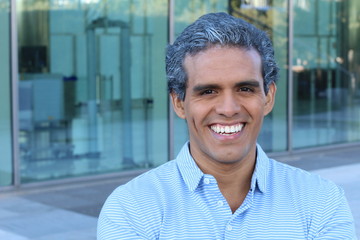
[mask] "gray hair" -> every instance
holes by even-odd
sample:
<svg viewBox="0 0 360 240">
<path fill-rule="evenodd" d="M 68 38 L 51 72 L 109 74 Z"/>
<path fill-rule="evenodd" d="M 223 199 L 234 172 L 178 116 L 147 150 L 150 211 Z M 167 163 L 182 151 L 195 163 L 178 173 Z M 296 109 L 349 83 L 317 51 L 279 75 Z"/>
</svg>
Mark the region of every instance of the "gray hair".
<svg viewBox="0 0 360 240">
<path fill-rule="evenodd" d="M 168 83 L 168 89 L 170 93 L 175 92 L 180 99 L 184 100 L 187 83 L 187 75 L 183 66 L 184 60 L 187 55 L 193 56 L 202 51 L 204 51 L 215 45 L 226 46 L 257 50 L 261 57 L 262 61 L 262 73 L 264 81 L 264 85 L 265 93 L 267 94 L 269 85 L 277 80 L 279 70 L 275 61 L 272 44 L 267 34 L 244 20 L 234 17 L 226 13 L 209 13 L 201 17 L 189 26 L 180 34 L 172 45 L 168 45 L 166 52 L 166 71 Z"/>
</svg>

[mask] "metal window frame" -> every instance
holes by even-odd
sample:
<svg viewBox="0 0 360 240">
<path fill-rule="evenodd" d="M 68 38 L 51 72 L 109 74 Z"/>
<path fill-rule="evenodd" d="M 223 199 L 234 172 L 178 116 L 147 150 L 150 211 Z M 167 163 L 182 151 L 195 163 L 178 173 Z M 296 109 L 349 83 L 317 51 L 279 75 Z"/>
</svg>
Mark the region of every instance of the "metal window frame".
<svg viewBox="0 0 360 240">
<path fill-rule="evenodd" d="M 171 99 L 169 93 L 168 95 L 168 160 L 169 160 L 173 159 L 175 155 L 174 150 L 174 137 L 175 139 L 174 130 L 174 114 L 175 114 L 173 109 Z M 168 43 L 171 44 L 173 43 L 175 36 L 175 26 L 174 22 L 175 22 L 174 18 L 175 12 L 175 0 L 168 0 Z"/>
<path fill-rule="evenodd" d="M 294 4 L 293 0 L 288 0 L 288 60 L 287 58 L 288 64 L 288 71 L 287 75 L 288 81 L 287 89 L 288 93 L 287 100 L 287 151 L 290 155 L 293 151 L 293 131 L 292 133 L 293 127 L 293 76 L 293 72 L 292 70 L 293 66 L 292 62 L 293 56 L 293 52 L 294 30 L 294 24 L 293 26 L 294 20 Z"/>
<path fill-rule="evenodd" d="M 18 143 L 19 126 L 18 121 L 19 112 L 18 101 L 19 94 L 18 89 L 18 44 L 17 25 L 17 21 L 16 0 L 10 0 L 10 33 L 11 55 L 10 59 L 11 63 L 11 104 L 12 130 L 12 149 L 13 171 L 13 186 L 17 188 L 21 185 L 20 175 L 20 157 Z"/>
</svg>

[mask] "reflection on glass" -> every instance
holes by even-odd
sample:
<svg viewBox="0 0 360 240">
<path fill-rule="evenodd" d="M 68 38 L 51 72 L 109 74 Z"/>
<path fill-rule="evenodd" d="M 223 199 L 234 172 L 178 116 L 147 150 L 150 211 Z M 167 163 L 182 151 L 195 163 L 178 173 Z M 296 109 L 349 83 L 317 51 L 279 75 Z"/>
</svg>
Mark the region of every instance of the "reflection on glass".
<svg viewBox="0 0 360 240">
<path fill-rule="evenodd" d="M 0 74 L 1 72 L 0 82 L 1 86 L 0 91 L 0 146 L 1 151 L 0 164 L 0 186 L 7 186 L 12 184 L 13 175 L 12 174 L 13 170 L 12 161 L 12 155 L 11 150 L 12 146 L 11 127 L 12 127 L 11 120 L 11 105 L 10 98 L 11 100 L 10 76 L 10 70 L 11 68 L 9 58 L 10 60 L 10 13 L 10 1 L 6 0 L 0 0 Z"/>
<path fill-rule="evenodd" d="M 273 152 L 278 151 L 285 151 L 287 148 L 287 103 L 287 85 L 286 81 L 287 69 L 287 35 L 288 28 L 287 11 L 287 1 L 283 0 L 267 1 L 262 0 L 258 1 L 230 0 L 230 13 L 235 16 L 243 19 L 253 24 L 260 29 L 268 33 L 272 41 L 275 52 L 275 56 L 280 69 L 280 79 L 278 80 L 277 87 L 276 102 L 273 111 L 266 117 L 258 140 L 265 151 Z"/>
<path fill-rule="evenodd" d="M 359 17 L 357 13 L 360 8 L 360 2 L 356 0 L 342 1 L 323 1 L 295 1 L 294 10 L 294 56 L 293 60 L 294 86 L 294 121 L 293 140 L 295 148 L 300 148 L 338 143 L 350 142 L 360 140 L 360 74 L 359 62 L 360 51 L 358 41 L 360 34 Z"/>
<path fill-rule="evenodd" d="M 23 0 L 18 2 L 19 66 L 20 76 L 19 91 L 20 99 L 19 118 L 20 130 L 21 176 L 23 182 L 27 182 L 116 171 L 128 169 L 146 168 L 159 165 L 167 160 L 167 152 L 164 147 L 167 143 L 167 102 L 166 83 L 164 71 L 164 50 L 167 38 L 167 0 L 139 1 L 102 1 L 92 0 L 86 1 L 70 0 L 66 1 L 48 0 Z"/>
</svg>

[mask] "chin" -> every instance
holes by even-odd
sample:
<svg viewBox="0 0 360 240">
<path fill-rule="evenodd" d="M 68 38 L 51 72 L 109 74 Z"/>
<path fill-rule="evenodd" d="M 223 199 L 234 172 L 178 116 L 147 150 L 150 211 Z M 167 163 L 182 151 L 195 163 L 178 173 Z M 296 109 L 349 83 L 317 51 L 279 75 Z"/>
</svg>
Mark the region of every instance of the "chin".
<svg viewBox="0 0 360 240">
<path fill-rule="evenodd" d="M 219 156 L 215 159 L 219 159 L 217 160 L 219 163 L 226 164 L 233 164 L 241 162 L 244 158 L 245 157 L 239 156 L 230 156 L 232 157 L 228 156 Z"/>
</svg>

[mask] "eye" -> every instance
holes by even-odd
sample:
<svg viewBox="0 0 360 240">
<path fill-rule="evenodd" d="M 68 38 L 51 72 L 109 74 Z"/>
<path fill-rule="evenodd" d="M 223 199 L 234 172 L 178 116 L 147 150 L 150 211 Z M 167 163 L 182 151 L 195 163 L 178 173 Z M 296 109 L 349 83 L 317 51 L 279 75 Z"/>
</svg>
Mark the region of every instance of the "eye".
<svg viewBox="0 0 360 240">
<path fill-rule="evenodd" d="M 253 92 L 255 91 L 251 88 L 247 87 L 241 87 L 240 90 L 242 92 Z"/>
<path fill-rule="evenodd" d="M 201 95 L 205 95 L 214 94 L 215 92 L 216 91 L 209 89 L 207 89 L 203 91 L 202 90 Z"/>
</svg>

